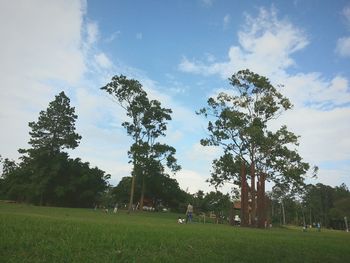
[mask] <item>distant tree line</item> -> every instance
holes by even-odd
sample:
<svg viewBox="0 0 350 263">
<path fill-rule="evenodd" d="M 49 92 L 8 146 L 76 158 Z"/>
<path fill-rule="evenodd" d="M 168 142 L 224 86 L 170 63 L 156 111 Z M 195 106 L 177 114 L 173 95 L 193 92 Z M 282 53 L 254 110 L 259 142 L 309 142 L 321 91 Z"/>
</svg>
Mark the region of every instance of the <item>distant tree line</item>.
<svg viewBox="0 0 350 263">
<path fill-rule="evenodd" d="M 345 223 L 344 219 L 345 215 L 350 220 L 350 192 L 345 183 L 335 187 L 333 187 L 319 183 L 315 185 L 306 185 L 302 192 L 295 193 L 289 192 L 284 192 L 279 189 L 274 188 L 268 195 L 271 201 L 270 206 L 270 212 L 272 223 L 283 224 L 305 225 L 310 226 L 319 223 L 325 227 L 337 229 L 345 229 Z"/>
</svg>

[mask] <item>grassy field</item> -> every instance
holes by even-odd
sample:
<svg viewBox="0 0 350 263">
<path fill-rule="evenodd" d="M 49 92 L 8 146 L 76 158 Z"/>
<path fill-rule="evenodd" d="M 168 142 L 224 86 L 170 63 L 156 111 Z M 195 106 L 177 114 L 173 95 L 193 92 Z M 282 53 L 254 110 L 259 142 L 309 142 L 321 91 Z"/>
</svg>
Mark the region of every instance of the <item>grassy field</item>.
<svg viewBox="0 0 350 263">
<path fill-rule="evenodd" d="M 177 224 L 177 215 L 169 213 L 136 213 L 129 215 L 122 211 L 117 214 L 105 214 L 101 212 L 87 209 L 54 208 L 0 203 L 0 262 L 299 262 L 350 262 L 350 233 L 324 230 L 320 232 L 313 231 L 303 232 L 299 229 L 274 229 L 264 230 L 234 227 L 226 225 L 204 224 L 196 223 L 184 225 Z"/>
</svg>

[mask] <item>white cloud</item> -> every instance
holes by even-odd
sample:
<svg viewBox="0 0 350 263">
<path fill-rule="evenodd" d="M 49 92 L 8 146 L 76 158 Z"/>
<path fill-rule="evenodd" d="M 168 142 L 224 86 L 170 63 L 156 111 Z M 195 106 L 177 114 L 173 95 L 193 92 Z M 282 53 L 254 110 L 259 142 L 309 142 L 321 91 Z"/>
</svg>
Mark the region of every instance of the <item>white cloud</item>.
<svg viewBox="0 0 350 263">
<path fill-rule="evenodd" d="M 330 80 L 323 79 L 320 73 L 299 73 L 295 75 L 286 75 L 283 77 L 274 78 L 274 82 L 282 83 L 286 86 L 282 90 L 283 94 L 292 100 L 296 107 L 303 107 L 305 106 L 322 110 L 328 109 L 328 110 L 333 108 L 350 102 L 349 84 L 347 79 L 341 76 L 336 76 Z"/>
<path fill-rule="evenodd" d="M 342 37 L 337 40 L 335 51 L 338 56 L 343 57 L 345 58 L 350 57 L 350 38 L 349 36 L 347 37 Z M 346 25 L 350 30 L 350 7 L 348 4 L 342 11 L 342 15 L 345 20 Z"/>
<path fill-rule="evenodd" d="M 350 111 L 349 107 L 350 99 L 350 89 L 348 79 L 338 74 L 329 80 L 320 73 L 313 72 L 305 73 L 289 74 L 287 70 L 297 64 L 292 57 L 294 53 L 303 49 L 308 45 L 308 39 L 303 30 L 296 27 L 286 19 L 279 19 L 274 9 L 268 11 L 262 7 L 257 18 L 246 14 L 246 22 L 238 33 L 239 45 L 231 46 L 228 53 L 228 61 L 211 63 L 195 60 L 183 57 L 178 67 L 182 71 L 197 74 L 207 75 L 218 74 L 225 79 L 238 70 L 247 68 L 262 75 L 266 76 L 275 84 L 284 84 L 280 91 L 289 98 L 295 106 L 295 109 L 286 113 L 270 126 L 276 128 L 285 123 L 292 131 L 301 136 L 299 149 L 302 156 L 313 165 L 319 165 L 325 162 L 345 161 L 350 162 L 350 141 L 347 134 L 350 129 Z M 349 49 L 346 37 L 338 44 L 338 52 L 342 55 L 348 55 Z M 330 171 L 324 170 L 321 165 L 319 180 L 328 183 L 326 173 Z M 225 90 L 221 88 L 214 92 L 214 95 L 219 91 Z"/>
<path fill-rule="evenodd" d="M 113 32 L 113 33 L 104 39 L 104 41 L 108 43 L 112 42 L 116 39 L 121 35 L 121 31 L 118 30 L 118 31 Z"/>
<path fill-rule="evenodd" d="M 198 190 L 202 190 L 205 192 L 213 191 L 215 189 L 209 185 L 210 184 L 205 181 L 207 179 L 206 177 L 201 175 L 196 171 L 192 170 L 182 169 L 182 170 L 178 172 L 176 176 L 176 180 L 178 181 L 181 188 L 181 189 L 186 190 L 190 193 L 194 193 L 198 191 Z"/>
<path fill-rule="evenodd" d="M 113 64 L 110 60 L 105 53 L 101 52 L 102 53 L 97 54 L 94 56 L 95 60 L 99 66 L 103 68 L 110 69 L 113 65 Z"/>
<path fill-rule="evenodd" d="M 273 125 L 277 127 L 285 123 L 295 134 L 300 135 L 300 145 L 299 149 L 302 156 L 310 163 L 319 165 L 323 162 L 328 161 L 336 161 L 349 159 L 350 153 L 350 140 L 347 134 L 350 129 L 350 123 L 349 119 L 350 113 L 350 108 L 337 108 L 327 111 L 322 111 L 305 107 L 301 108 L 297 108 L 282 115 Z"/>
<path fill-rule="evenodd" d="M 72 157 L 80 157 L 84 161 L 89 161 L 92 166 L 97 166 L 112 175 L 111 183 L 116 184 L 122 176 L 129 176 L 131 168 L 128 163 L 127 152 L 130 145 L 129 139 L 121 125 L 121 120 L 124 116 L 124 112 L 102 92 L 97 88 L 104 84 L 110 69 L 114 67 L 112 62 L 102 51 L 95 54 L 98 40 L 98 27 L 96 22 L 83 23 L 83 19 L 85 7 L 83 1 L 61 1 L 51 2 L 35 0 L 30 2 L 0 2 L 0 30 L 7 41 L 0 42 L 0 76 L 2 83 L 0 90 L 0 119 L 2 126 L 0 133 L 1 156 L 18 159 L 17 148 L 28 148 L 29 133 L 28 122 L 36 120 L 40 110 L 46 109 L 48 104 L 60 90 L 64 90 L 71 99 L 71 105 L 75 107 L 78 117 L 76 125 L 77 131 L 83 137 L 79 147 L 69 152 Z M 84 73 L 88 70 L 98 76 L 95 81 L 84 79 Z"/>
<path fill-rule="evenodd" d="M 224 78 L 231 76 L 235 72 L 243 68 L 248 68 L 260 74 L 265 75 L 280 74 L 287 68 L 296 64 L 290 55 L 308 45 L 307 37 L 303 31 L 296 27 L 286 20 L 279 20 L 274 9 L 268 10 L 261 8 L 257 17 L 246 15 L 246 23 L 238 33 L 239 42 L 240 46 L 231 46 L 228 53 L 228 61 L 214 63 L 207 65 L 202 62 L 194 61 L 190 61 L 184 56 L 179 66 L 180 71 L 206 75 L 219 74 Z"/>
<path fill-rule="evenodd" d="M 180 188 L 192 194 L 196 193 L 199 189 L 207 193 L 211 191 L 215 191 L 215 187 L 211 185 L 207 182 L 208 176 L 199 172 L 196 170 L 187 169 L 183 169 L 177 173 L 176 177 L 175 177 L 178 182 L 179 182 Z M 231 193 L 232 189 L 235 186 L 232 184 L 227 184 L 223 186 L 218 188 L 218 190 L 224 193 Z"/>
<path fill-rule="evenodd" d="M 220 156 L 221 150 L 219 147 L 213 146 L 203 146 L 198 142 L 194 144 L 187 154 L 188 156 L 187 158 L 192 161 L 205 161 L 210 163 L 216 158 Z"/>
<path fill-rule="evenodd" d="M 338 39 L 336 48 L 336 52 L 339 56 L 344 57 L 350 57 L 350 37 L 345 37 Z"/>
<path fill-rule="evenodd" d="M 318 176 L 318 178 L 322 178 L 322 183 L 327 185 L 334 186 L 332 187 L 338 186 L 343 183 L 349 185 L 348 181 L 349 175 L 350 166 L 348 165 L 346 166 L 340 167 L 336 169 L 320 169 Z M 317 178 L 315 182 L 315 180 L 312 180 L 312 184 L 313 183 L 317 183 Z"/>
<path fill-rule="evenodd" d="M 200 1 L 202 4 L 203 5 L 206 7 L 209 7 L 213 5 L 214 1 L 215 0 L 200 0 Z"/>
<path fill-rule="evenodd" d="M 350 6 L 346 6 L 342 11 L 342 14 L 345 19 L 348 26 L 350 27 Z"/>
<path fill-rule="evenodd" d="M 185 72 L 199 74 L 205 70 L 206 72 L 207 68 L 204 64 L 200 64 L 200 62 L 191 61 L 185 57 L 183 57 L 178 67 L 179 70 Z"/>
<path fill-rule="evenodd" d="M 3 154 L 11 158 L 17 158 L 16 150 L 21 147 L 25 147 L 28 140 L 28 122 L 36 119 L 40 110 L 45 109 L 50 101 L 58 91 L 57 87 L 63 86 L 66 91 L 69 86 L 78 83 L 86 69 L 84 61 L 84 56 L 80 49 L 82 40 L 81 35 L 83 8 L 80 1 L 69 1 L 71 0 L 53 2 L 35 0 L 31 1 L 0 1 L 0 31 L 4 40 L 0 42 L 0 77 L 1 81 L 0 96 L 1 113 L 0 120 L 2 124 L 0 142 Z"/>
<path fill-rule="evenodd" d="M 228 14 L 226 14 L 223 19 L 223 28 L 224 30 L 228 28 L 229 25 L 231 20 L 231 16 Z"/>
<path fill-rule="evenodd" d="M 212 63 L 216 60 L 215 56 L 212 54 L 208 52 L 206 53 L 205 54 L 207 62 Z"/>
<path fill-rule="evenodd" d="M 98 39 L 99 33 L 98 24 L 95 22 L 89 22 L 86 27 L 87 33 L 87 44 L 90 45 L 95 44 Z"/>
</svg>

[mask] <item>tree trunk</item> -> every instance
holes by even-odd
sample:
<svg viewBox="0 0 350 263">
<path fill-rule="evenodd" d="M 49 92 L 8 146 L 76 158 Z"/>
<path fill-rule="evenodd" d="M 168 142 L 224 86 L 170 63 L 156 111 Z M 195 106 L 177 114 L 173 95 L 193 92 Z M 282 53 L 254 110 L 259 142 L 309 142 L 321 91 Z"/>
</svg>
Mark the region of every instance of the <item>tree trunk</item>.
<svg viewBox="0 0 350 263">
<path fill-rule="evenodd" d="M 245 165 L 244 160 L 242 160 L 241 169 L 241 226 L 248 226 L 248 193 L 246 177 Z"/>
<path fill-rule="evenodd" d="M 281 200 L 282 213 L 282 217 L 283 219 L 282 224 L 285 225 L 286 223 L 285 214 L 285 210 L 283 200 Z"/>
<path fill-rule="evenodd" d="M 253 160 L 250 167 L 251 183 L 251 222 L 252 226 L 256 226 L 256 201 L 255 184 L 255 164 Z"/>
<path fill-rule="evenodd" d="M 133 209 L 133 199 L 134 195 L 135 181 L 137 167 L 136 166 L 134 162 L 134 171 L 132 173 L 132 178 L 130 194 L 130 198 L 128 210 L 128 215 Z"/>
<path fill-rule="evenodd" d="M 139 210 L 143 211 L 144 198 L 145 186 L 145 180 L 144 176 L 145 176 L 143 173 L 142 183 L 141 196 L 140 201 L 140 205 Z"/>
<path fill-rule="evenodd" d="M 261 174 L 257 186 L 258 184 L 257 191 L 257 207 L 258 227 L 261 228 L 265 228 L 267 224 L 266 218 L 265 203 L 265 182 L 266 176 L 265 174 Z"/>
</svg>

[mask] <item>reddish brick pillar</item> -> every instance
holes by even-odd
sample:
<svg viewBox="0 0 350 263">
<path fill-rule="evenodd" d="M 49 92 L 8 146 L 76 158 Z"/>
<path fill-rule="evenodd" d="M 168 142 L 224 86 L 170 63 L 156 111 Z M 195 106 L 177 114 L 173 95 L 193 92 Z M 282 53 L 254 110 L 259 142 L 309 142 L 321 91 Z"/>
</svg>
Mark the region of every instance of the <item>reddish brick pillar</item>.
<svg viewBox="0 0 350 263">
<path fill-rule="evenodd" d="M 251 226 L 257 227 L 255 226 L 257 225 L 256 218 L 257 214 L 256 207 L 256 194 L 257 194 L 255 190 L 255 164 L 253 161 L 250 166 L 251 185 L 250 189 L 251 203 Z"/>
<path fill-rule="evenodd" d="M 246 170 L 245 163 L 242 159 L 241 170 L 240 174 L 241 176 L 241 226 L 248 226 L 249 217 L 248 210 L 248 193 L 246 175 Z"/>
<path fill-rule="evenodd" d="M 263 228 L 265 227 L 266 219 L 265 199 L 265 186 L 266 174 L 262 173 L 259 178 L 258 184 L 257 203 L 257 210 L 258 222 L 258 226 L 259 228 Z"/>
</svg>

